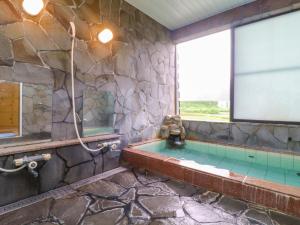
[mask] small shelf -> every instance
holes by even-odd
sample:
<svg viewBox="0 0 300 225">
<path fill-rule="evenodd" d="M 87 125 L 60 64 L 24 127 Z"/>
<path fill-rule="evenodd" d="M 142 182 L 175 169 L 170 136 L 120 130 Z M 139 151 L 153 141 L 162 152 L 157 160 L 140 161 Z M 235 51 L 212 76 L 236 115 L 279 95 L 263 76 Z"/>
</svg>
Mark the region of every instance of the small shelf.
<svg viewBox="0 0 300 225">
<path fill-rule="evenodd" d="M 78 140 L 79 139 L 70 139 L 72 140 L 56 141 L 52 141 L 41 143 L 28 143 L 24 145 L 20 146 L 8 147 L 1 147 L 0 145 L 0 156 L 12 155 L 15 154 L 27 152 L 31 152 L 50 149 L 80 144 Z M 110 134 L 108 135 L 103 135 L 88 137 L 82 138 L 83 142 L 88 143 L 92 142 L 101 141 L 120 138 L 120 135 L 116 134 Z"/>
</svg>

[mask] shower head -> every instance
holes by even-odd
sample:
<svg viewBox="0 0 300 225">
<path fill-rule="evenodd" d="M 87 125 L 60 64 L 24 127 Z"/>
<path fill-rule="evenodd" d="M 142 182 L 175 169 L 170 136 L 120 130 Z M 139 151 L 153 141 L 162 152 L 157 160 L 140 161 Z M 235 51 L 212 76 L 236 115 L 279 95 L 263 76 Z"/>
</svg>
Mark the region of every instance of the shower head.
<svg viewBox="0 0 300 225">
<path fill-rule="evenodd" d="M 70 21 L 71 31 L 72 38 L 75 38 L 76 34 L 76 30 L 74 22 Z"/>
</svg>

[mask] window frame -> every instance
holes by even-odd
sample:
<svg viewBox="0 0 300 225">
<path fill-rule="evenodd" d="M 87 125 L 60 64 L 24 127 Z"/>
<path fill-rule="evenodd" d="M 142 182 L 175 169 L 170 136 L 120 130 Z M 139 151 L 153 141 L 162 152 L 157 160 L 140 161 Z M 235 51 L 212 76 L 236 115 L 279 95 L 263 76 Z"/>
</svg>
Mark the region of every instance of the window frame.
<svg viewBox="0 0 300 225">
<path fill-rule="evenodd" d="M 275 124 L 296 125 L 300 125 L 300 121 L 298 122 L 284 121 L 264 120 L 241 119 L 235 119 L 234 116 L 234 98 L 235 90 L 234 92 L 235 84 L 235 69 L 234 71 L 235 65 L 235 32 L 234 32 L 236 28 L 255 23 L 265 20 L 295 12 L 300 11 L 300 9 L 294 9 L 289 11 L 280 13 L 275 15 L 272 15 L 267 17 L 254 20 L 249 22 L 241 23 L 237 25 L 231 27 L 231 63 L 230 84 L 230 122 L 241 122 L 256 123 L 271 124 Z"/>
<path fill-rule="evenodd" d="M 181 107 L 179 86 L 180 86 L 179 80 L 179 76 L 178 67 L 179 66 L 178 61 L 178 56 L 177 45 L 181 43 L 177 43 L 175 46 L 175 60 L 174 58 L 175 64 L 175 114 L 179 114 L 177 115 L 181 116 Z M 191 120 L 192 121 L 200 122 L 215 123 L 225 123 L 227 124 L 232 122 L 231 119 L 231 102 L 229 102 L 229 116 L 228 121 L 219 121 L 199 120 Z M 227 28 L 220 30 L 189 40 L 189 41 L 194 40 L 199 38 L 208 36 L 214 34 L 222 32 L 226 30 L 229 30 L 230 34 L 232 35 L 232 27 L 227 27 Z M 232 65 L 232 61 L 230 61 L 229 70 L 229 101 L 231 101 L 231 87 L 232 71 L 231 69 Z M 232 45 L 230 51 L 230 59 L 232 56 Z M 231 45 L 232 43 L 232 37 L 233 36 L 231 36 L 229 42 Z M 186 121 L 190 121 L 190 120 L 186 120 Z M 184 41 L 185 42 L 180 42 L 182 43 L 186 42 Z"/>
</svg>

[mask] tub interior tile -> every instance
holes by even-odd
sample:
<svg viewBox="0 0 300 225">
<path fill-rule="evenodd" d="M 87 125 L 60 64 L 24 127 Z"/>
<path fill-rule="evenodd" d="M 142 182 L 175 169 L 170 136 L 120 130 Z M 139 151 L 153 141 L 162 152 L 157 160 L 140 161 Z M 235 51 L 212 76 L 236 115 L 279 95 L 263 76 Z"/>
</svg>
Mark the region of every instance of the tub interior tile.
<svg viewBox="0 0 300 225">
<path fill-rule="evenodd" d="M 217 155 L 217 150 L 218 146 L 214 145 L 209 145 L 209 154 L 213 155 Z"/>
<path fill-rule="evenodd" d="M 245 152 L 246 157 L 246 161 L 250 163 L 255 163 L 257 159 L 257 151 L 246 149 Z"/>
<path fill-rule="evenodd" d="M 247 175 L 251 167 L 251 164 L 247 162 L 237 162 L 233 165 L 232 170 L 234 171 L 241 174 L 246 175 Z"/>
<path fill-rule="evenodd" d="M 283 169 L 292 170 L 294 166 L 294 162 L 293 157 L 292 155 L 282 154 L 281 155 L 281 168 Z"/>
<path fill-rule="evenodd" d="M 268 167 L 282 168 L 281 167 L 281 159 L 280 154 L 269 152 L 268 153 Z"/>
<path fill-rule="evenodd" d="M 215 152 L 216 156 L 220 157 L 221 158 L 225 157 L 226 153 L 226 149 L 224 147 L 218 146 L 215 148 Z"/>
<path fill-rule="evenodd" d="M 227 149 L 226 147 L 226 156 L 224 156 L 228 159 L 233 159 L 233 155 L 234 153 L 232 149 L 228 147 Z"/>
<path fill-rule="evenodd" d="M 261 151 L 257 151 L 256 156 L 256 163 L 260 165 L 268 165 L 268 157 L 267 152 Z"/>
<path fill-rule="evenodd" d="M 231 151 L 231 158 L 242 161 L 245 161 L 246 157 L 245 156 L 246 154 L 244 149 L 240 148 L 233 148 Z"/>
<path fill-rule="evenodd" d="M 226 170 L 231 170 L 234 165 L 232 160 L 231 160 L 227 158 L 223 158 L 225 159 L 221 160 L 217 166 L 217 168 L 228 169 Z"/>
<path fill-rule="evenodd" d="M 280 168 L 268 168 L 267 172 L 265 176 L 265 180 L 268 180 L 274 182 L 274 181 L 279 183 L 283 184 L 287 183 L 285 181 L 285 175 L 284 170 L 283 170 Z"/>
<path fill-rule="evenodd" d="M 285 172 L 286 180 L 286 184 L 288 185 L 300 187 L 300 176 L 298 176 L 296 171 L 292 170 L 286 170 Z"/>
<path fill-rule="evenodd" d="M 294 155 L 293 158 L 294 158 L 294 162 L 293 167 L 294 165 L 294 170 L 296 170 L 300 172 L 300 156 L 298 156 Z"/>
<path fill-rule="evenodd" d="M 261 178 L 259 179 L 264 179 L 267 172 L 267 166 L 265 165 L 252 164 L 252 165 L 249 171 L 248 172 L 248 176 L 252 177 Z"/>
</svg>

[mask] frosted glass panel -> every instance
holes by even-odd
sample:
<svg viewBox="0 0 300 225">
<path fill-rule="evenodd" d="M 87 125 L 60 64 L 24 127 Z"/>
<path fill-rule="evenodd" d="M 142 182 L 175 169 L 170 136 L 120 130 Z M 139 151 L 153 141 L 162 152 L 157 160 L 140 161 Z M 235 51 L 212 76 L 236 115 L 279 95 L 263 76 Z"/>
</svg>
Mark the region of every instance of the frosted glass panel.
<svg viewBox="0 0 300 225">
<path fill-rule="evenodd" d="M 300 122 L 300 43 L 300 12 L 295 12 L 239 27 L 234 30 L 235 39 L 234 86 L 234 119 L 276 121 Z"/>
</svg>

